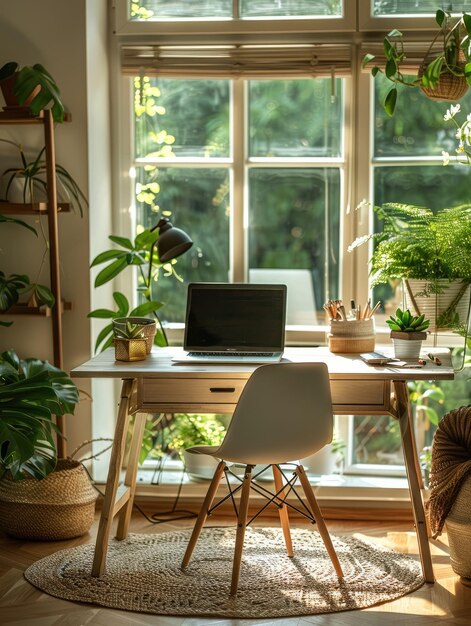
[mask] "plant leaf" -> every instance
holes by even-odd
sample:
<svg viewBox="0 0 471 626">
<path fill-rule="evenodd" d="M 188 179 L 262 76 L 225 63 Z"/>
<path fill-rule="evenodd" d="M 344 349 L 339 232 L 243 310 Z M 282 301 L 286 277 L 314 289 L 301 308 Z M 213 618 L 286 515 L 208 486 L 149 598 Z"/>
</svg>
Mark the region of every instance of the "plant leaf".
<svg viewBox="0 0 471 626">
<path fill-rule="evenodd" d="M 385 111 L 388 115 L 392 117 L 394 113 L 397 99 L 397 90 L 394 86 L 388 93 L 385 99 L 384 103 L 384 107 Z"/>
<path fill-rule="evenodd" d="M 95 280 L 95 287 L 98 287 L 110 281 L 128 266 L 126 256 L 118 259 L 103 269 L 97 276 Z"/>
</svg>

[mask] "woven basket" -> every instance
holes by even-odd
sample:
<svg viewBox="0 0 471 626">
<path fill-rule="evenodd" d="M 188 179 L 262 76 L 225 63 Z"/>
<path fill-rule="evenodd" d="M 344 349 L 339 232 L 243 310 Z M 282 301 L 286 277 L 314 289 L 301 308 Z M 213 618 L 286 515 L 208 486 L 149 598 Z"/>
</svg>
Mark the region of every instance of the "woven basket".
<svg viewBox="0 0 471 626">
<path fill-rule="evenodd" d="M 468 89 L 468 85 L 465 76 L 456 76 L 450 72 L 442 72 L 435 88 L 426 87 L 420 83 L 420 90 L 430 99 L 445 101 L 454 101 L 458 100 L 464 96 Z M 423 62 L 418 71 L 418 78 L 421 79 L 426 68 L 433 59 L 432 57 L 427 57 Z M 464 55 L 460 50 L 459 61 L 459 65 L 464 67 L 465 63 L 465 59 Z"/>
<path fill-rule="evenodd" d="M 15 481 L 8 474 L 0 480 L 0 528 L 13 537 L 32 540 L 59 540 L 68 539 L 85 534 L 93 523 L 97 495 L 83 466 L 80 462 L 70 459 L 60 459 L 55 470 L 42 480 L 31 478 Z"/>
<path fill-rule="evenodd" d="M 331 321 L 331 331 L 328 337 L 329 350 L 334 353 L 357 353 L 374 351 L 375 345 L 375 331 L 373 318 L 367 320 Z"/>
<path fill-rule="evenodd" d="M 471 475 L 463 483 L 448 515 L 445 523 L 448 536 L 452 569 L 460 576 L 466 578 L 471 578 L 471 510 L 470 506 L 471 498 Z"/>
</svg>

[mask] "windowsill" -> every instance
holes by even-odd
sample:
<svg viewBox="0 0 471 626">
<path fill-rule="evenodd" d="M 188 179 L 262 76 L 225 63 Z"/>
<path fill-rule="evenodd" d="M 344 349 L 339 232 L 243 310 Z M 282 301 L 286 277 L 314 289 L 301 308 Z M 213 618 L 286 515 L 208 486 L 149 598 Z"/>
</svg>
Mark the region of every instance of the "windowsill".
<svg viewBox="0 0 471 626">
<path fill-rule="evenodd" d="M 378 508 L 410 509 L 410 499 L 406 477 L 387 477 L 351 475 L 335 475 L 310 476 L 310 482 L 315 487 L 316 495 L 320 502 L 329 507 Z M 181 481 L 182 487 L 180 497 L 184 502 L 201 501 L 205 494 L 209 484 L 209 480 L 192 480 L 185 474 L 182 481 L 182 473 L 174 470 L 165 470 L 160 474 L 158 483 L 153 483 L 154 469 L 139 469 L 137 479 L 136 497 L 143 500 L 175 497 Z M 263 480 L 261 484 L 269 488 L 272 482 Z M 223 484 L 221 490 L 226 489 Z"/>
<path fill-rule="evenodd" d="M 286 346 L 325 346 L 328 342 L 327 338 L 330 331 L 330 326 L 326 325 L 286 325 Z M 430 334 L 424 343 L 425 346 L 457 347 L 462 347 L 463 343 L 463 338 L 450 332 L 451 333 Z M 164 325 L 170 346 L 179 346 L 183 345 L 184 323 L 169 323 Z M 390 330 L 385 324 L 383 325 L 377 320 L 375 331 L 376 343 L 376 347 L 391 347 Z"/>
</svg>

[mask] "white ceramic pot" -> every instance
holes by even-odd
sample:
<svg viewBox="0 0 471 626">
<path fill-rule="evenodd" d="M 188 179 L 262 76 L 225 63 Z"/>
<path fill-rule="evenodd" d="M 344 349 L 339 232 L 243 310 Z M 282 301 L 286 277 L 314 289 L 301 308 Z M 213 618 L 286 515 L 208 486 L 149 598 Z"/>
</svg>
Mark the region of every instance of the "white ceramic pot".
<svg viewBox="0 0 471 626">
<path fill-rule="evenodd" d="M 429 332 L 434 332 L 438 330 L 445 330 L 443 324 L 437 323 L 450 306 L 453 308 L 453 312 L 457 314 L 463 324 L 466 320 L 468 311 L 470 296 L 470 284 L 466 285 L 461 279 L 451 280 L 443 279 L 436 281 L 437 286 L 441 292 L 436 294 L 420 295 L 430 291 L 430 284 L 423 280 L 413 279 L 408 279 L 403 281 L 403 288 L 406 305 L 413 315 L 419 315 L 424 314 L 425 318 L 430 320 Z"/>
<path fill-rule="evenodd" d="M 326 445 L 319 451 L 311 455 L 300 460 L 300 462 L 307 471 L 310 474 L 322 476 L 323 475 L 330 475 L 336 472 L 337 466 L 337 461 L 336 454 L 333 453 L 331 445 Z"/>
<path fill-rule="evenodd" d="M 199 480 L 203 479 L 205 480 L 212 479 L 213 476 L 218 464 L 218 460 L 206 454 L 199 454 L 192 452 L 189 450 L 184 450 L 183 453 L 186 467 L 186 471 L 190 479 Z"/>
<path fill-rule="evenodd" d="M 393 338 L 394 352 L 395 357 L 402 360 L 410 361 L 415 360 L 415 361 L 419 359 L 422 344 L 422 340 L 405 340 L 401 339 Z"/>
</svg>

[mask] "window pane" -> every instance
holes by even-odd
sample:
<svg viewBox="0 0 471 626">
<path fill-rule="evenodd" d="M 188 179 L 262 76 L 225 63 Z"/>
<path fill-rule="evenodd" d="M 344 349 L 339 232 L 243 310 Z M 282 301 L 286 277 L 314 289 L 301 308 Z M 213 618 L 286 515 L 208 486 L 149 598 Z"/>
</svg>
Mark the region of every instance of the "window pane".
<svg viewBox="0 0 471 626">
<path fill-rule="evenodd" d="M 389 416 L 353 416 L 353 435 L 352 464 L 391 465 L 402 466 L 404 462 L 403 459 L 401 439 L 399 424 L 397 420 Z"/>
<path fill-rule="evenodd" d="M 268 17 L 279 16 L 311 16 L 315 17 L 330 16 L 342 16 L 343 8 L 343 0 L 278 0 L 274 3 L 273 0 L 240 0 L 240 12 L 242 17 L 249 17 L 264 16 Z"/>
<path fill-rule="evenodd" d="M 203 168 L 192 169 L 184 168 L 170 168 L 150 169 L 138 168 L 137 204 L 137 224 L 147 227 L 153 227 L 160 217 L 162 211 L 169 211 L 172 223 L 186 231 L 194 242 L 193 247 L 185 254 L 178 258 L 174 268 L 184 280 L 183 284 L 171 277 L 166 277 L 161 270 L 158 284 L 154 286 L 153 296 L 156 300 L 165 302 L 161 315 L 162 319 L 170 321 L 184 321 L 186 297 L 186 284 L 193 281 L 228 281 L 229 263 L 229 174 L 227 170 Z M 154 203 L 146 194 L 140 195 L 142 186 L 157 181 L 160 187 Z M 151 210 L 157 203 L 161 211 L 156 213 Z"/>
<path fill-rule="evenodd" d="M 316 307 L 319 311 L 327 298 L 337 298 L 339 293 L 339 241 L 340 203 L 340 173 L 339 169 L 254 168 L 249 171 L 249 268 L 305 269 L 310 272 L 313 284 Z"/>
<path fill-rule="evenodd" d="M 439 8 L 457 13 L 470 10 L 471 4 L 469 0 L 448 1 L 430 0 L 372 0 L 372 15 L 377 16 L 386 16 L 402 14 L 403 15 L 430 15 L 434 16 L 436 12 Z"/>
<path fill-rule="evenodd" d="M 249 82 L 249 154 L 253 157 L 341 157 L 342 100 L 342 80 L 337 78 L 333 84 L 329 78 L 311 80 L 276 80 L 268 81 L 258 80 Z"/>
<path fill-rule="evenodd" d="M 452 123 L 443 121 L 444 116 L 451 103 L 431 100 L 418 90 L 399 86 L 398 100 L 394 116 L 390 117 L 384 112 L 383 103 L 386 95 L 392 87 L 392 83 L 383 76 L 376 76 L 374 83 L 375 87 L 374 152 L 374 157 L 391 157 L 432 156 L 441 157 L 442 150 L 449 151 L 452 155 L 457 144 L 455 136 L 455 128 Z M 471 90 L 460 101 L 462 110 L 467 111 L 471 109 Z"/>
<path fill-rule="evenodd" d="M 148 78 L 141 79 L 137 76 L 134 80 L 136 121 L 135 126 L 135 149 L 137 158 L 166 156 L 185 157 L 229 157 L 229 80 L 183 80 Z"/>
<path fill-rule="evenodd" d="M 164 18 L 191 18 L 214 17 L 232 17 L 232 0 L 189 0 L 131 0 L 129 3 L 129 13 L 131 21 L 143 21 L 156 20 Z"/>
</svg>

